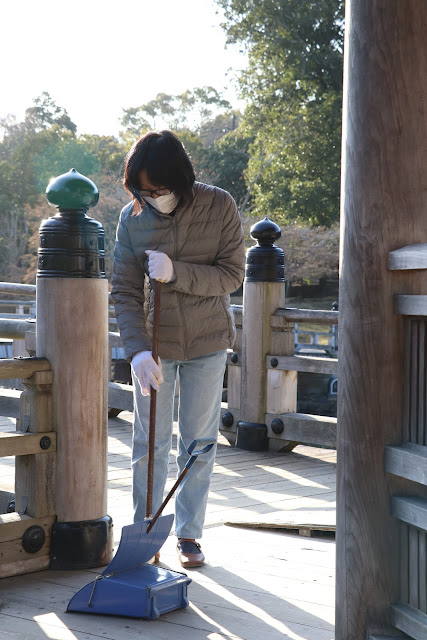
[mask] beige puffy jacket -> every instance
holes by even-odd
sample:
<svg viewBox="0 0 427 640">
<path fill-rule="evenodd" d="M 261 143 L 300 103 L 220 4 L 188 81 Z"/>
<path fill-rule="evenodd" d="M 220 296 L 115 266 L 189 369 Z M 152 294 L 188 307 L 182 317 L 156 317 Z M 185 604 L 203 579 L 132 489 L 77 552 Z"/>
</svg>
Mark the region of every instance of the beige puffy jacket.
<svg viewBox="0 0 427 640">
<path fill-rule="evenodd" d="M 244 275 L 245 253 L 242 226 L 235 202 L 229 193 L 221 189 L 196 182 L 193 188 L 193 202 L 179 207 L 174 216 L 162 214 L 146 203 L 140 215 L 133 216 L 133 203 L 127 204 L 121 213 L 117 231 L 112 282 L 112 291 L 118 325 L 128 359 L 141 350 L 151 350 L 153 307 L 153 287 L 148 275 L 146 249 L 167 253 L 173 262 L 176 280 L 161 285 L 161 303 L 159 335 L 159 354 L 161 358 L 185 360 L 233 347 L 235 331 L 229 295 L 241 285 Z"/>
</svg>

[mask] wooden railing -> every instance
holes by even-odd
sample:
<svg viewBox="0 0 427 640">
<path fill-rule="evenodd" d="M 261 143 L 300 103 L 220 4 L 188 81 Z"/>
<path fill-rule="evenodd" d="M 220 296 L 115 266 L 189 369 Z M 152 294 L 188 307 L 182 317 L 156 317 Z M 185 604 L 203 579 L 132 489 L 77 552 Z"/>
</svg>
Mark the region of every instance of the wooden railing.
<svg viewBox="0 0 427 640">
<path fill-rule="evenodd" d="M 20 398 L 20 417 L 17 423 L 17 432 L 0 433 L 0 457 L 16 456 L 15 473 L 15 512 L 0 514 L 0 577 L 29 572 L 47 568 L 50 562 L 50 533 L 52 525 L 55 521 L 55 484 L 56 434 L 52 428 L 52 373 L 49 363 L 46 359 L 31 357 L 0 360 L 0 380 L 19 377 L 25 386 Z"/>
<path fill-rule="evenodd" d="M 295 347 L 294 332 L 296 323 L 322 324 L 333 327 L 329 334 L 335 334 L 335 345 L 338 320 L 338 311 L 329 311 L 289 308 L 279 308 L 271 315 L 270 322 L 272 334 L 271 351 L 266 358 L 265 364 L 267 383 L 265 390 L 267 409 L 264 415 L 265 424 L 267 425 L 270 448 L 277 451 L 288 451 L 300 443 L 336 447 L 337 418 L 320 415 L 300 413 L 296 412 L 296 391 L 299 372 L 337 376 L 338 358 L 298 355 Z M 222 404 L 220 430 L 231 443 L 235 442 L 240 413 L 242 345 L 243 341 L 242 329 L 243 305 L 232 305 L 237 331 L 237 336 L 234 349 L 229 351 L 227 362 L 228 372 L 228 384 L 227 403 Z M 22 320 L 0 319 L 0 338 L 25 339 L 25 348 L 28 353 L 35 354 L 35 324 Z M 115 411 L 133 411 L 133 386 L 112 382 L 108 382 L 108 406 Z M 109 347 L 123 347 L 120 335 L 116 332 L 109 332 Z M 3 285 L 0 285 L 0 293 L 4 292 Z M 21 293 L 17 284 L 16 293 Z"/>
<path fill-rule="evenodd" d="M 332 325 L 338 325 L 338 311 L 330 311 L 278 308 L 270 317 L 271 334 L 271 351 L 266 357 L 265 364 L 266 374 L 266 385 L 264 390 L 266 410 L 264 417 L 268 430 L 269 448 L 278 451 L 289 451 L 299 443 L 336 447 L 337 418 L 296 412 L 296 396 L 298 372 L 321 373 L 333 376 L 337 374 L 338 359 L 329 357 L 317 357 L 295 355 L 295 341 L 288 336 L 293 333 L 296 321 Z M 235 439 L 240 417 L 242 382 L 242 373 L 241 369 L 243 336 L 243 307 L 234 305 L 233 309 L 237 332 L 237 336 L 234 351 L 230 352 L 227 359 L 228 371 L 228 407 L 222 407 L 221 432 L 233 443 Z"/>
</svg>

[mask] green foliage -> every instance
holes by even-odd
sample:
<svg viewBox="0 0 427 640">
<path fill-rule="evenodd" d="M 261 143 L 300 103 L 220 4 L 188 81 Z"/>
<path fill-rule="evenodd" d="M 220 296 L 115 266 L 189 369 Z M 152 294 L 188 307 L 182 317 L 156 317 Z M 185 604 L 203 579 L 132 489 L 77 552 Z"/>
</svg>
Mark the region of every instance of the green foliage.
<svg viewBox="0 0 427 640">
<path fill-rule="evenodd" d="M 260 2 L 249 2 L 245 0 L 216 0 L 225 11 L 228 42 L 242 43 L 249 53 L 249 68 L 239 76 L 242 95 L 248 102 L 241 127 L 255 138 L 249 150 L 251 156 L 247 173 L 247 183 L 252 195 L 252 213 L 258 216 L 270 212 L 283 222 L 298 220 L 314 224 L 332 225 L 339 217 L 339 201 L 343 30 L 343 2 L 339 0 L 264 0 Z"/>
<path fill-rule="evenodd" d="M 214 112 L 220 109 L 230 110 L 231 106 L 229 102 L 223 99 L 220 93 L 212 87 L 207 86 L 189 90 L 179 95 L 171 95 L 163 93 L 159 93 L 156 98 L 141 106 L 124 109 L 121 123 L 123 130 L 122 137 L 127 138 L 131 134 L 136 138 L 146 132 L 150 127 L 154 129 L 161 123 L 162 127 L 166 127 L 178 131 L 189 129 L 197 132 L 201 126 L 213 117 Z"/>
<path fill-rule="evenodd" d="M 37 132 L 42 131 L 56 124 L 59 128 L 67 130 L 74 134 L 76 133 L 77 127 L 71 120 L 66 110 L 55 103 L 48 92 L 43 92 L 41 96 L 37 97 L 33 102 L 33 106 L 26 110 L 25 123 L 28 129 Z"/>
<path fill-rule="evenodd" d="M 196 167 L 198 170 L 198 179 L 203 182 L 221 187 L 231 193 L 239 206 L 243 203 L 247 190 L 244 176 L 248 165 L 249 157 L 248 149 L 251 139 L 246 136 L 238 129 L 228 133 L 214 142 L 214 144 L 203 148 L 198 158 L 198 162 Z"/>
</svg>

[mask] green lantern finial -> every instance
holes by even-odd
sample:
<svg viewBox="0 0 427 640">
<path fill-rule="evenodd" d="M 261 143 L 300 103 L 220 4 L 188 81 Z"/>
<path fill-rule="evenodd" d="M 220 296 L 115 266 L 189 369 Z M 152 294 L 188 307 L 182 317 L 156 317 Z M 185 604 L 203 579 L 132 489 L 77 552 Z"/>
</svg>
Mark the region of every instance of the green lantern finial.
<svg viewBox="0 0 427 640">
<path fill-rule="evenodd" d="M 72 168 L 69 172 L 52 179 L 46 189 L 46 197 L 48 201 L 52 206 L 56 206 L 59 210 L 73 210 L 86 211 L 97 204 L 99 197 L 99 193 L 95 184 L 89 179 Z"/>
</svg>

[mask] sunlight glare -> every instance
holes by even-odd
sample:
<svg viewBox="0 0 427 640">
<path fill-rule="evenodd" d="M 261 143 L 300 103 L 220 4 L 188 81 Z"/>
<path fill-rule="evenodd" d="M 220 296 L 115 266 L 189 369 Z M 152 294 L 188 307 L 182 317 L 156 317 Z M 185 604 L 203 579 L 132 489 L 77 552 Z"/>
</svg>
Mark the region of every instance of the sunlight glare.
<svg viewBox="0 0 427 640">
<path fill-rule="evenodd" d="M 78 638 L 57 615 L 58 614 L 52 612 L 35 616 L 33 618 L 47 638 L 51 638 L 57 640 L 78 640 Z"/>
</svg>

